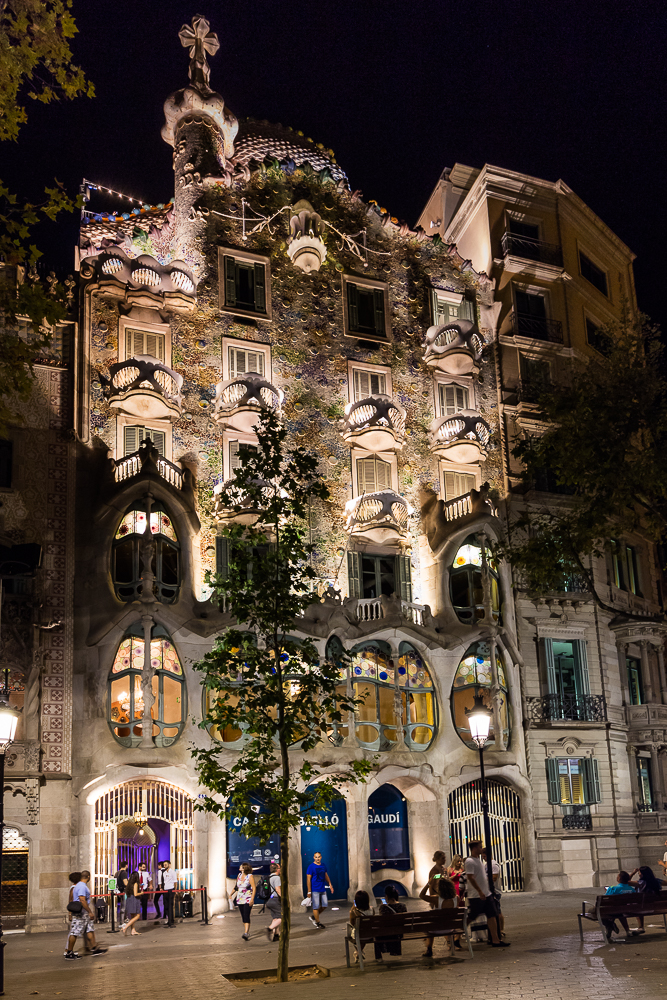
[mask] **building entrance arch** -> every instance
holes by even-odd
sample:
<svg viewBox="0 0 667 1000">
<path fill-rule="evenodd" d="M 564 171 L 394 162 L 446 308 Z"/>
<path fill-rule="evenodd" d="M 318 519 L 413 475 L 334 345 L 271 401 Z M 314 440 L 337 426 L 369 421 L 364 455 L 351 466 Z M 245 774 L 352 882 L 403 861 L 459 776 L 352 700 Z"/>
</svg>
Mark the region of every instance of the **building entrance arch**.
<svg viewBox="0 0 667 1000">
<path fill-rule="evenodd" d="M 516 791 L 508 785 L 498 781 L 487 780 L 487 790 L 491 831 L 493 859 L 499 863 L 501 868 L 501 891 L 524 891 L 522 829 L 520 799 Z M 451 793 L 448 800 L 451 856 L 459 854 L 465 858 L 468 854 L 468 843 L 472 840 L 484 840 L 480 781 L 476 780 L 460 787 Z"/>
<path fill-rule="evenodd" d="M 169 859 L 176 873 L 178 888 L 194 888 L 194 799 L 180 787 L 150 778 L 128 781 L 111 788 L 96 799 L 94 823 L 95 849 L 94 893 L 106 892 L 107 880 L 124 864 L 134 867 L 141 861 L 145 861 L 148 869 L 153 873 L 153 884 L 157 886 L 157 862 Z"/>
</svg>

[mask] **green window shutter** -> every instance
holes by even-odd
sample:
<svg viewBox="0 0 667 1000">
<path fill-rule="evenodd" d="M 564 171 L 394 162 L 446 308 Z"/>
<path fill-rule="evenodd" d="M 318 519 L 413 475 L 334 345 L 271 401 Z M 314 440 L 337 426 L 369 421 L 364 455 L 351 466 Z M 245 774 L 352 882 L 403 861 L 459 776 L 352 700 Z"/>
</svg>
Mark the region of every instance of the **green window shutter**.
<svg viewBox="0 0 667 1000">
<path fill-rule="evenodd" d="M 225 286 L 225 305 L 236 305 L 236 262 L 234 258 L 230 256 L 224 256 Z"/>
<path fill-rule="evenodd" d="M 223 579 L 227 579 L 228 575 L 229 555 L 229 541 L 226 537 L 220 536 L 216 536 L 216 572 Z"/>
<path fill-rule="evenodd" d="M 255 310 L 259 313 L 266 313 L 266 271 L 265 264 L 255 263 L 254 268 L 254 282 L 255 304 Z"/>
<path fill-rule="evenodd" d="M 460 306 L 460 314 L 461 318 L 476 324 L 476 303 L 470 300 L 464 298 Z"/>
<path fill-rule="evenodd" d="M 348 551 L 347 555 L 348 567 L 348 581 L 349 597 L 361 598 L 361 554 L 357 552 L 352 552 Z"/>
<path fill-rule="evenodd" d="M 411 560 L 409 556 L 405 555 L 400 555 L 396 557 L 396 573 L 399 584 L 401 601 L 412 602 Z"/>
<path fill-rule="evenodd" d="M 349 331 L 353 332 L 357 330 L 359 325 L 358 314 L 358 293 L 357 286 L 351 282 L 347 282 L 346 285 L 348 312 L 348 323 Z"/>
<path fill-rule="evenodd" d="M 587 660 L 586 640 L 576 640 L 573 643 L 577 692 L 582 695 L 586 695 L 590 694 L 589 674 Z"/>
<path fill-rule="evenodd" d="M 138 435 L 137 433 L 139 429 L 135 426 L 125 426 L 124 431 L 124 455 L 126 456 L 132 454 L 138 450 Z"/>
<path fill-rule="evenodd" d="M 375 324 L 375 330 L 378 335 L 385 335 L 385 318 L 384 291 L 381 289 L 374 289 L 374 302 Z"/>
<path fill-rule="evenodd" d="M 546 763 L 548 802 L 551 804 L 560 804 L 561 800 L 560 784 L 559 779 L 559 762 L 557 758 L 547 758 Z"/>
<path fill-rule="evenodd" d="M 586 804 L 592 804 L 601 802 L 601 794 L 598 761 L 594 758 L 584 758 L 580 761 L 584 782 L 584 796 Z"/>
<path fill-rule="evenodd" d="M 543 653 L 543 660 L 546 670 L 547 684 L 548 694 L 554 695 L 559 693 L 556 680 L 555 665 L 553 653 L 553 640 L 547 638 L 540 641 Z"/>
<path fill-rule="evenodd" d="M 441 325 L 442 322 L 440 310 L 440 302 L 435 288 L 430 290 L 431 302 L 431 310 L 433 325 Z"/>
</svg>

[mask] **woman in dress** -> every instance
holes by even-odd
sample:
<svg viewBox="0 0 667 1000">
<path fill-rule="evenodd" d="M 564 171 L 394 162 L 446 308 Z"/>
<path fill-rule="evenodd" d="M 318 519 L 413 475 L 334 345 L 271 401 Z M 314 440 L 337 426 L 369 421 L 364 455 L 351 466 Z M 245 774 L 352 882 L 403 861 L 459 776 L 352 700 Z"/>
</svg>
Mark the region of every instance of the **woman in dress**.
<svg viewBox="0 0 667 1000">
<path fill-rule="evenodd" d="M 465 883 L 464 858 L 459 854 L 453 856 L 451 864 L 446 871 L 446 875 L 454 884 L 459 901 L 465 896 Z"/>
<path fill-rule="evenodd" d="M 244 932 L 242 935 L 242 940 L 249 940 L 250 919 L 256 891 L 256 885 L 250 864 L 244 863 L 240 867 L 234 892 L 236 896 L 236 903 L 244 925 Z"/>
<path fill-rule="evenodd" d="M 126 898 L 125 913 L 126 921 L 121 926 L 121 930 L 125 936 L 127 931 L 131 927 L 131 936 L 138 936 L 138 932 L 134 928 L 134 924 L 141 918 L 141 902 L 139 898 L 141 894 L 141 880 L 138 872 L 134 871 L 131 875 L 127 883 L 126 890 Z"/>
</svg>

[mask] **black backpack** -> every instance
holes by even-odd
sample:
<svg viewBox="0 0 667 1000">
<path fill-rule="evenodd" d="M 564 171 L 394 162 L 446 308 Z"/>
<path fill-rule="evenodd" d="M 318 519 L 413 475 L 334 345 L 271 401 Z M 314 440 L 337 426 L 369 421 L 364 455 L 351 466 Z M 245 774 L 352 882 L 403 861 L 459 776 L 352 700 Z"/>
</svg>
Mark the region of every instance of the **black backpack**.
<svg viewBox="0 0 667 1000">
<path fill-rule="evenodd" d="M 271 895 L 272 891 L 269 879 L 265 876 L 261 876 L 258 880 L 256 889 L 255 898 L 255 902 L 266 904 Z"/>
</svg>

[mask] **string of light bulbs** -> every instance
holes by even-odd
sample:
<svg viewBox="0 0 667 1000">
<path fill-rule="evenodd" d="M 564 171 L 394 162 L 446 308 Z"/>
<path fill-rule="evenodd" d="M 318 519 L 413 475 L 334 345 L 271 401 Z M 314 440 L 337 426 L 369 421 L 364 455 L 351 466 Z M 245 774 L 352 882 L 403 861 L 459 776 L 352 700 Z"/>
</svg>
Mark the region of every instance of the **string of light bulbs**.
<svg viewBox="0 0 667 1000">
<path fill-rule="evenodd" d="M 92 190 L 96 190 L 114 195 L 120 198 L 139 205 L 144 205 L 149 203 L 113 189 L 106 185 L 101 185 L 84 178 L 82 182 L 82 187 L 86 187 Z"/>
</svg>

